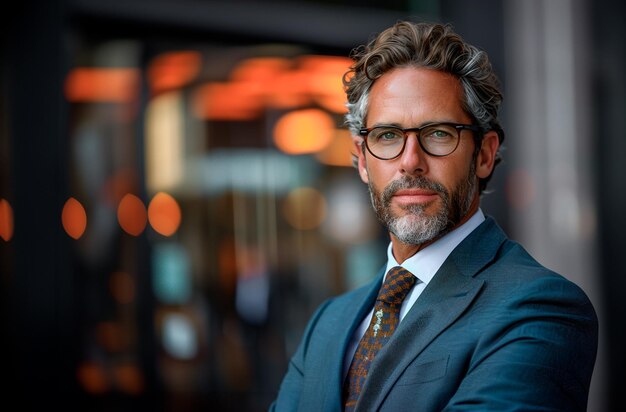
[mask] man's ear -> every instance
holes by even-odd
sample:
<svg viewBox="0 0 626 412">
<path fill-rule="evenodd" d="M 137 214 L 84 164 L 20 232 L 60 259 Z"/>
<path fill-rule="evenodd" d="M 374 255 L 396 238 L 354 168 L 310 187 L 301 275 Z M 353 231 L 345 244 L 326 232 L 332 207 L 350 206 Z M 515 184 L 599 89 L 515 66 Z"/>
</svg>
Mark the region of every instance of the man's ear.
<svg viewBox="0 0 626 412">
<path fill-rule="evenodd" d="M 357 168 L 362 181 L 367 184 L 369 181 L 365 158 L 363 143 L 363 138 L 359 136 L 352 136 L 353 144 L 353 152 L 356 157 L 357 164 L 356 165 Z"/>
<path fill-rule="evenodd" d="M 480 178 L 485 178 L 489 176 L 494 169 L 496 156 L 499 146 L 500 146 L 498 133 L 495 131 L 490 131 L 485 133 L 481 142 L 481 146 L 476 159 L 476 175 Z"/>
</svg>

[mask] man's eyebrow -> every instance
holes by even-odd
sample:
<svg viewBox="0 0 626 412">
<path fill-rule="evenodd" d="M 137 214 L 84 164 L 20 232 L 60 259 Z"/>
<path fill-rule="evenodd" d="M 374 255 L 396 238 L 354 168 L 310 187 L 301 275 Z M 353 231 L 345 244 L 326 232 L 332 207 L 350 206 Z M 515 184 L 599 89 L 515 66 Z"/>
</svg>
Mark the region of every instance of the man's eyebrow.
<svg viewBox="0 0 626 412">
<path fill-rule="evenodd" d="M 390 123 L 383 122 L 379 123 L 375 123 L 371 128 L 380 127 L 390 127 L 403 128 L 401 127 L 403 126 L 398 123 Z"/>
<path fill-rule="evenodd" d="M 416 126 L 405 127 L 398 123 L 389 123 L 385 122 L 377 123 L 373 124 L 370 128 L 381 127 L 394 127 L 402 129 L 414 129 L 423 127 L 427 125 L 445 123 L 459 123 L 458 121 L 446 120 L 429 120 L 422 123 Z"/>
</svg>

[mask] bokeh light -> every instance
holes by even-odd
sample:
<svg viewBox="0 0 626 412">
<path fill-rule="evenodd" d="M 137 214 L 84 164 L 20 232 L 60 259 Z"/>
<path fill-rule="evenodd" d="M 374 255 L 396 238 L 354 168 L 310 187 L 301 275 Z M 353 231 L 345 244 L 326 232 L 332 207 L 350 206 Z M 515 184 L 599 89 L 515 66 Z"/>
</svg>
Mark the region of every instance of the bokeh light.
<svg viewBox="0 0 626 412">
<path fill-rule="evenodd" d="M 291 109 L 316 104 L 332 112 L 342 114 L 346 112 L 346 100 L 341 79 L 351 63 L 351 59 L 333 56 L 312 55 L 294 59 L 279 57 L 256 57 L 243 60 L 234 67 L 227 81 L 205 83 L 194 90 L 193 110 L 197 117 L 215 120 L 248 120 L 258 117 L 264 108 Z"/>
<path fill-rule="evenodd" d="M 13 211 L 11 206 L 9 202 L 4 199 L 0 199 L 0 236 L 3 240 L 8 242 L 12 237 L 14 228 Z"/>
<path fill-rule="evenodd" d="M 183 98 L 180 92 L 167 92 L 160 95 L 150 100 L 147 106 L 145 114 L 145 160 L 146 184 L 149 191 L 154 192 L 170 189 L 180 184 L 184 176 L 184 146 L 185 124 L 183 112 Z"/>
<path fill-rule="evenodd" d="M 327 165 L 348 167 L 353 165 L 352 160 L 353 147 L 351 134 L 348 130 L 342 129 L 334 129 L 334 136 L 328 146 L 316 154 L 316 158 L 321 162 Z"/>
<path fill-rule="evenodd" d="M 153 277 L 152 284 L 154 289 L 154 293 L 157 299 L 166 304 L 174 305 L 183 304 L 189 301 L 193 292 L 192 288 L 191 269 L 191 263 L 185 249 L 180 245 L 174 242 L 160 242 L 153 247 L 152 259 Z"/>
<path fill-rule="evenodd" d="M 306 86 L 309 76 L 304 72 L 293 70 L 294 63 L 288 59 L 279 57 L 258 57 L 244 60 L 234 69 L 231 75 L 232 82 L 239 85 L 253 94 L 258 105 L 263 105 L 278 108 L 290 108 L 307 104 L 310 98 L 307 94 Z"/>
<path fill-rule="evenodd" d="M 293 190 L 289 193 L 283 205 L 283 214 L 288 223 L 293 227 L 299 230 L 309 230 L 317 228 L 323 221 L 326 216 L 326 201 L 323 195 L 317 189 L 309 187 L 301 187 Z"/>
<path fill-rule="evenodd" d="M 84 362 L 77 367 L 77 377 L 79 382 L 86 392 L 91 394 L 98 395 L 105 393 L 110 390 L 110 383 L 101 365 L 91 362 Z"/>
<path fill-rule="evenodd" d="M 346 97 L 343 85 L 342 78 L 353 62 L 350 58 L 338 56 L 305 56 L 301 58 L 301 66 L 304 72 L 306 72 L 310 78 L 310 92 L 312 96 L 320 105 L 329 110 L 337 113 L 342 114 L 347 112 L 346 101 Z"/>
<path fill-rule="evenodd" d="M 62 222 L 64 229 L 68 235 L 74 239 L 78 239 L 82 236 L 86 229 L 87 223 L 87 216 L 84 207 L 79 201 L 72 197 L 70 197 L 65 204 L 62 211 Z"/>
<path fill-rule="evenodd" d="M 73 102 L 104 102 L 125 103 L 133 101 L 138 95 L 140 83 L 140 70 L 133 68 L 75 68 L 68 74 L 65 84 L 65 94 L 68 101 Z"/>
<path fill-rule="evenodd" d="M 279 119 L 274 129 L 274 140 L 277 147 L 282 151 L 288 154 L 304 154 L 317 152 L 325 148 L 332 140 L 334 134 L 335 126 L 333 118 L 327 113 L 318 109 L 307 109 L 290 112 Z"/>
<path fill-rule="evenodd" d="M 183 314 L 179 313 L 169 313 L 164 316 L 162 327 L 162 342 L 164 350 L 171 356 L 176 359 L 185 360 L 193 359 L 197 355 L 199 350 L 198 345 L 198 339 L 197 332 L 189 318 Z"/>
<path fill-rule="evenodd" d="M 249 120 L 257 117 L 262 107 L 262 101 L 261 97 L 256 90 L 249 88 L 247 84 L 243 83 L 218 83 L 214 82 L 205 84 L 201 86 L 195 91 L 193 101 L 193 107 L 195 115 L 200 118 L 204 118 L 214 120 L 227 120 L 231 121 L 242 120 Z"/>
<path fill-rule="evenodd" d="M 135 195 L 128 193 L 120 201 L 117 212 L 118 222 L 124 231 L 131 235 L 136 236 L 140 235 L 144 230 L 147 223 L 147 215 L 144 203 Z"/>
<path fill-rule="evenodd" d="M 129 363 L 123 363 L 115 366 L 113 372 L 118 389 L 122 392 L 133 395 L 137 395 L 143 392 L 145 384 L 144 383 L 144 379 L 142 373 L 136 365 Z"/>
<path fill-rule="evenodd" d="M 321 230 L 327 237 L 341 244 L 354 245 L 366 243 L 374 240 L 380 231 L 380 227 L 371 208 L 371 204 L 366 187 L 357 177 L 357 171 L 353 170 L 330 182 L 325 187 L 325 192 L 328 209 L 328 214 L 322 225 Z"/>
<path fill-rule="evenodd" d="M 165 236 L 171 236 L 178 230 L 181 220 L 181 210 L 176 200 L 170 195 L 164 192 L 159 192 L 151 200 L 148 207 L 148 219 L 153 229 L 158 233 Z"/>
<path fill-rule="evenodd" d="M 193 51 L 177 51 L 162 54 L 153 59 L 148 68 L 148 81 L 153 93 L 158 93 L 164 91 L 183 87 L 195 79 L 198 75 L 200 71 L 201 59 L 200 53 Z"/>
</svg>

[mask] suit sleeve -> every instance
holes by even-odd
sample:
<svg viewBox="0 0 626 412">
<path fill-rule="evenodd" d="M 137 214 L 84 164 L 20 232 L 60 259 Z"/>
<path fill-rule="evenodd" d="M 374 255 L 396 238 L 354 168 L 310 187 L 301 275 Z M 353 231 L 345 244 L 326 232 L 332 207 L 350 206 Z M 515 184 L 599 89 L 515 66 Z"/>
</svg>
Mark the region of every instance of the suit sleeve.
<svg viewBox="0 0 626 412">
<path fill-rule="evenodd" d="M 325 309 L 332 300 L 326 300 L 316 311 L 309 321 L 297 350 L 292 357 L 289 363 L 287 372 L 281 384 L 277 397 L 270 406 L 269 411 L 274 412 L 278 412 L 297 411 L 303 386 L 304 377 L 306 373 L 304 365 L 311 334 Z"/>
<path fill-rule="evenodd" d="M 597 349 L 598 329 L 596 314 L 586 295 L 577 286 L 563 278 L 554 276 L 539 279 L 519 287 L 504 301 L 494 305 L 492 321 L 479 341 L 465 376 L 460 383 L 457 391 L 445 407 L 445 411 L 525 410 L 532 411 L 585 411 L 587 407 L 587 397 Z"/>
</svg>

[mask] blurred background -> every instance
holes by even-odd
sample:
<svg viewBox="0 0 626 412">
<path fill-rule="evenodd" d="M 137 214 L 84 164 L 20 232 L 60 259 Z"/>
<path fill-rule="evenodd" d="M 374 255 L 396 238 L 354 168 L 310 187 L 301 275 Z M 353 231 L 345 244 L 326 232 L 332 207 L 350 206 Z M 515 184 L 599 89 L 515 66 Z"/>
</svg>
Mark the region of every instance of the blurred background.
<svg viewBox="0 0 626 412">
<path fill-rule="evenodd" d="M 626 228 L 626 133 L 623 122 L 626 107 L 626 6 L 621 2 L 582 0 L 319 0 L 315 1 L 105 0 L 35 0 L 3 4 L 0 14 L 0 316 L 3 401 L 16 400 L 22 409 L 51 405 L 84 411 L 264 411 L 271 403 L 309 316 L 322 300 L 368 281 L 384 262 L 388 239 L 373 217 L 366 190 L 350 163 L 350 137 L 343 126 L 344 100 L 340 78 L 348 67 L 350 51 L 399 19 L 450 22 L 466 40 L 487 51 L 502 82 L 505 96 L 502 117 L 507 136 L 501 164 L 483 201 L 483 211 L 495 217 L 511 237 L 523 243 L 539 261 L 579 284 L 593 300 L 601 321 L 601 342 L 589 403 L 589 411 L 626 411 L 622 391 L 626 386 L 626 274 L 621 264 Z"/>
</svg>

